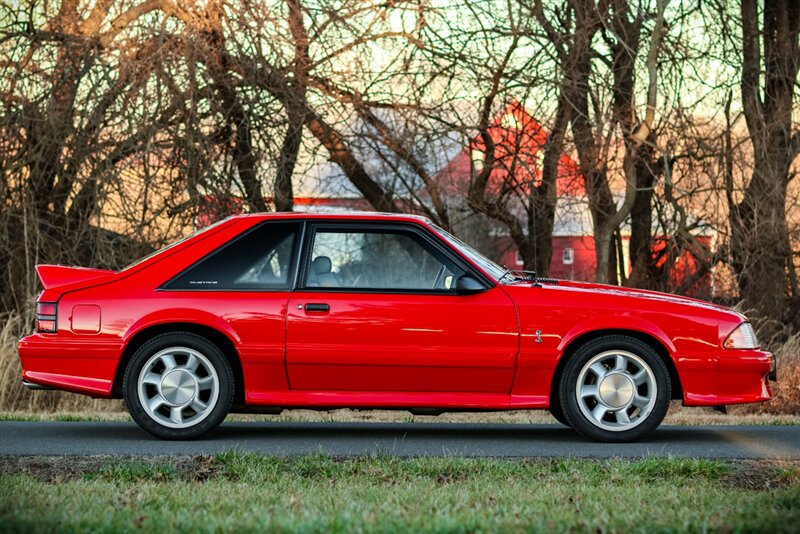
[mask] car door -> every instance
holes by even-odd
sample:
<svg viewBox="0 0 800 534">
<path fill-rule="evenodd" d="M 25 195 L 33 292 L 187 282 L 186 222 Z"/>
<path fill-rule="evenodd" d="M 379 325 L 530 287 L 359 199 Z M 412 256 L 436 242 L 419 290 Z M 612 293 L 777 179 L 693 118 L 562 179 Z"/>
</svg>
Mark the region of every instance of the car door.
<svg viewBox="0 0 800 534">
<path fill-rule="evenodd" d="M 260 222 L 213 251 L 195 261 L 175 277 L 164 284 L 156 296 L 169 303 L 169 320 L 192 322 L 199 316 L 209 321 L 222 320 L 236 338 L 248 392 L 259 391 L 286 390 L 288 386 L 285 374 L 285 338 L 286 308 L 294 283 L 300 248 L 303 222 L 294 220 Z"/>
<path fill-rule="evenodd" d="M 454 290 L 457 278 L 469 274 L 484 280 L 483 275 L 420 226 L 409 224 L 351 224 L 317 223 L 309 225 L 299 284 L 288 305 L 286 359 L 290 387 L 295 390 L 437 392 L 509 392 L 512 383 L 518 346 L 518 325 L 513 303 L 503 290 L 485 280 L 486 290 L 471 294 L 459 294 Z"/>
</svg>

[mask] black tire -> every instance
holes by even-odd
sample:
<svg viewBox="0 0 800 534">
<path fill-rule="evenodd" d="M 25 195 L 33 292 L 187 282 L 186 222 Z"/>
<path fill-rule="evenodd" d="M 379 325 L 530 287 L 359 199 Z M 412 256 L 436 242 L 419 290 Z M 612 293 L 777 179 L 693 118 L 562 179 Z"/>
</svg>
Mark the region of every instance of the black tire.
<svg viewBox="0 0 800 534">
<path fill-rule="evenodd" d="M 609 335 L 595 339 L 578 348 L 566 364 L 559 383 L 558 394 L 559 404 L 569 425 L 586 438 L 603 442 L 630 442 L 644 438 L 658 427 L 667 413 L 671 397 L 671 385 L 669 372 L 663 360 L 651 346 L 635 338 L 622 335 Z M 613 356 L 604 356 L 615 351 L 636 357 L 625 365 L 632 365 L 628 369 L 643 371 L 645 364 L 651 373 L 645 372 L 647 383 L 640 385 L 630 382 L 635 398 L 640 392 L 651 399 L 646 408 L 638 408 L 632 404 L 624 405 L 613 405 L 625 418 L 631 409 L 632 424 L 619 423 L 618 417 L 611 408 L 602 415 L 605 404 L 599 406 L 601 414 L 595 420 L 590 412 L 590 402 L 596 407 L 601 404 L 598 396 L 585 396 L 579 405 L 577 385 L 583 371 L 583 380 L 591 378 L 589 363 L 593 361 L 602 365 L 609 360 L 596 360 L 600 358 L 617 358 Z M 621 425 L 618 429 L 610 430 L 601 426 Z M 602 391 L 601 380 L 597 379 L 596 391 Z M 610 368 L 608 374 L 624 374 Z M 632 379 L 631 372 L 627 370 L 623 373 Z M 655 392 L 646 393 L 655 384 Z"/>
<path fill-rule="evenodd" d="M 560 405 L 559 399 L 556 397 L 554 397 L 548 410 L 553 417 L 561 424 L 565 426 L 570 427 L 570 423 L 568 422 L 564 413 Z"/>
<path fill-rule="evenodd" d="M 196 334 L 187 332 L 176 332 L 158 335 L 144 343 L 133 355 L 126 368 L 123 380 L 123 395 L 130 414 L 134 420 L 142 429 L 159 438 L 167 440 L 187 440 L 199 437 L 213 430 L 225 419 L 233 403 L 235 382 L 231 365 L 219 347 L 205 338 Z M 139 378 L 145 365 L 154 357 L 171 348 L 187 348 L 205 358 L 202 364 L 204 369 L 210 365 L 216 374 L 213 388 L 216 392 L 213 403 L 209 398 L 206 410 L 199 409 L 201 419 L 196 423 L 183 428 L 172 428 L 156 420 L 158 409 L 152 417 L 143 405 L 139 393 Z M 198 386 L 194 396 L 198 397 L 200 388 Z M 168 410 L 169 406 L 165 405 L 163 410 Z"/>
</svg>

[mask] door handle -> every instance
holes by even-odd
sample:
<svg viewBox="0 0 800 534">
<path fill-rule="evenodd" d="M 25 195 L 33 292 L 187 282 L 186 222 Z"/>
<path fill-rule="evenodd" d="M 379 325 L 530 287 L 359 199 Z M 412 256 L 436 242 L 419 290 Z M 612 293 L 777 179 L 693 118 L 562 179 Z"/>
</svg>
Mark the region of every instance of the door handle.
<svg viewBox="0 0 800 534">
<path fill-rule="evenodd" d="M 330 306 L 326 303 L 309 303 L 305 305 L 305 312 L 330 312 Z"/>
</svg>

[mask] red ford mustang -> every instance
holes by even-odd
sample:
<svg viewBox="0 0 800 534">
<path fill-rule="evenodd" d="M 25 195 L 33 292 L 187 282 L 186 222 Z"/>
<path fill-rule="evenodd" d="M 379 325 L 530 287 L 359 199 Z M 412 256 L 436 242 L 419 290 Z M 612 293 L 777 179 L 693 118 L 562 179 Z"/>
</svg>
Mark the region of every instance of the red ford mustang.
<svg viewBox="0 0 800 534">
<path fill-rule="evenodd" d="M 133 419 L 148 432 L 165 439 L 193 439 L 213 429 L 233 410 L 275 413 L 285 408 L 362 408 L 403 409 L 426 414 L 463 410 L 549 409 L 559 421 L 598 441 L 627 441 L 642 438 L 660 425 L 671 399 L 681 399 L 686 406 L 716 406 L 763 401 L 771 397 L 769 381 L 775 379 L 775 357 L 761 349 L 747 318 L 729 309 L 693 299 L 632 289 L 544 279 L 498 266 L 422 217 L 378 214 L 287 214 L 238 215 L 213 225 L 118 272 L 48 265 L 37 266 L 44 289 L 38 300 L 36 332 L 18 342 L 25 382 L 29 387 L 62 389 L 98 397 L 124 397 Z"/>
</svg>

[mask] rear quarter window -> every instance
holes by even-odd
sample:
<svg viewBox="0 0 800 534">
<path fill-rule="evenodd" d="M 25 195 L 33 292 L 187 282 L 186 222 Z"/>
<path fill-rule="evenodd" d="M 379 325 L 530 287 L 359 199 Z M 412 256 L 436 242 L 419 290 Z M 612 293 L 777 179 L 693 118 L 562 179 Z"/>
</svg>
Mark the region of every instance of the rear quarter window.
<svg viewBox="0 0 800 534">
<path fill-rule="evenodd" d="M 245 232 L 199 261 L 165 284 L 162 289 L 173 290 L 263 290 L 290 289 L 297 256 L 300 222 L 265 222 Z"/>
</svg>

